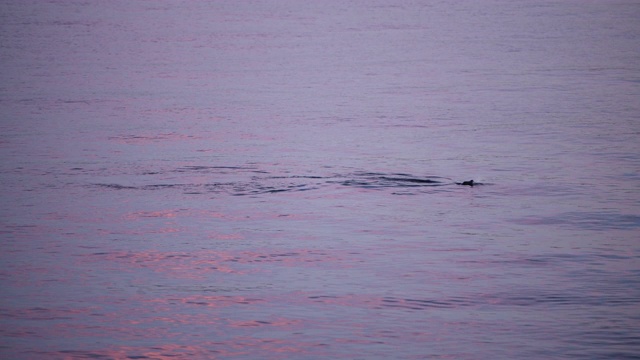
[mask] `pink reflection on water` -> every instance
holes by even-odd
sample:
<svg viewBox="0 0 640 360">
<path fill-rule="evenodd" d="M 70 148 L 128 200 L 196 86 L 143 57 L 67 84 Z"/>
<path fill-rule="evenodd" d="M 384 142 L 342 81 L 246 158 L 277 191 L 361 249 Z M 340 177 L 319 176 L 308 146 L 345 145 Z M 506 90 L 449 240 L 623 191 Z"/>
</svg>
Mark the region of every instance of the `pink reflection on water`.
<svg viewBox="0 0 640 360">
<path fill-rule="evenodd" d="M 68 356 L 57 353 L 55 355 L 60 356 L 64 359 L 75 359 L 79 357 L 92 358 L 103 358 L 120 359 L 145 358 L 162 360 L 171 359 L 223 359 L 234 357 L 251 356 L 251 358 L 270 359 L 280 359 L 299 358 L 305 355 L 318 355 L 317 344 L 301 341 L 277 339 L 279 338 L 238 336 L 225 341 L 210 341 L 198 343 L 194 345 L 181 345 L 171 342 L 163 344 L 157 344 L 151 347 L 120 346 L 109 349 L 90 351 L 78 351 Z"/>
<path fill-rule="evenodd" d="M 158 228 L 138 230 L 114 230 L 98 229 L 97 233 L 101 235 L 139 235 L 141 236 L 153 234 L 168 234 L 177 233 L 182 231 L 182 229 L 173 227 L 164 227 L 162 228 Z"/>
<path fill-rule="evenodd" d="M 157 211 L 143 211 L 130 213 L 123 216 L 124 219 L 129 220 L 137 220 L 143 218 L 174 218 L 178 216 L 177 212 L 173 210 L 161 210 Z"/>
<path fill-rule="evenodd" d="M 118 251 L 106 253 L 99 253 L 92 255 L 84 260 L 91 262 L 102 260 L 127 265 L 130 269 L 143 268 L 185 279 L 202 279 L 208 274 L 216 272 L 241 275 L 266 271 L 263 267 L 257 266 L 249 268 L 241 265 L 260 265 L 269 264 L 285 266 L 324 267 L 335 267 L 338 263 L 343 269 L 351 266 L 343 260 L 347 258 L 345 253 L 333 251 L 301 249 L 288 249 L 284 250 L 270 249 L 264 249 L 260 251 L 240 251 L 236 252 L 226 251 L 203 250 L 191 252 L 165 252 L 153 250 L 145 251 Z"/>
<path fill-rule="evenodd" d="M 38 330 L 40 334 L 50 338 L 65 339 L 92 338 L 111 338 L 131 340 L 134 339 L 162 339 L 172 336 L 172 332 L 168 327 L 158 326 L 158 321 L 148 322 L 141 322 L 134 320 L 115 322 L 95 322 L 91 323 L 86 320 L 74 319 L 77 321 L 70 321 L 65 323 L 52 325 Z M 145 323 L 153 324 L 157 326 L 137 326 Z M 136 316 L 135 312 L 131 312 L 128 316 Z"/>
<path fill-rule="evenodd" d="M 206 235 L 207 238 L 213 240 L 240 240 L 245 238 L 244 236 L 237 234 L 225 234 L 212 231 L 208 231 Z"/>
<path fill-rule="evenodd" d="M 252 305 L 264 302 L 266 300 L 242 296 L 222 295 L 191 295 L 191 296 L 157 298 L 143 300 L 148 303 L 153 304 L 169 305 L 174 304 L 193 305 L 214 308 L 223 308 L 238 305 Z M 177 322 L 176 318 L 172 318 L 172 322 Z M 193 319 L 189 319 L 190 323 Z"/>
<path fill-rule="evenodd" d="M 127 221 L 136 221 L 148 219 L 166 219 L 177 220 L 180 218 L 204 218 L 229 219 L 238 220 L 238 218 L 219 212 L 204 210 L 167 209 L 166 209 L 153 211 L 138 211 L 125 214 L 121 217 Z M 133 235 L 143 235 L 146 233 L 159 233 L 164 234 L 168 233 L 185 232 L 184 228 L 171 227 L 176 223 L 167 222 L 168 227 L 158 229 L 146 230 L 142 231 L 132 230 L 123 233 Z M 208 230 L 203 236 L 208 239 L 219 240 L 237 240 L 244 239 L 243 235 L 236 233 L 225 233 Z"/>
<path fill-rule="evenodd" d="M 202 279 L 207 273 L 218 272 L 234 274 L 246 274 L 246 271 L 237 270 L 222 263 L 229 261 L 229 255 L 211 251 L 203 251 L 194 253 L 180 252 L 165 252 L 155 251 L 133 252 L 120 251 L 103 254 L 95 255 L 104 260 L 125 264 L 131 268 L 147 268 L 157 272 L 167 273 L 179 278 L 192 279 Z"/>
</svg>

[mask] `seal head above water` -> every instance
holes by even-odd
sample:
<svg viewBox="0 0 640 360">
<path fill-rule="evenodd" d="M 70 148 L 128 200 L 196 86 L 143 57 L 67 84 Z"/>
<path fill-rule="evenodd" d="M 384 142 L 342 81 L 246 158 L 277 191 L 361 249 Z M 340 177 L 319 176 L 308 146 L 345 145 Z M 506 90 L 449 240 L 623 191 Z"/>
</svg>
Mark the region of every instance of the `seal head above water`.
<svg viewBox="0 0 640 360">
<path fill-rule="evenodd" d="M 462 185 L 469 186 L 473 187 L 474 185 L 474 180 L 470 180 L 468 181 L 464 181 L 460 183 L 455 183 L 458 185 Z"/>
</svg>

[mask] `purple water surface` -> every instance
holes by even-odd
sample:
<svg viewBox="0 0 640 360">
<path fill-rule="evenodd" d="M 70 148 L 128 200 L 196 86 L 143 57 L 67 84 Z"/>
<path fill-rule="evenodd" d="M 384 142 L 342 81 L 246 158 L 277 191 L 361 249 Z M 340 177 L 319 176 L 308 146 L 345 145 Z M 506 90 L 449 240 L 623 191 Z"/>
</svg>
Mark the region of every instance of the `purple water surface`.
<svg viewBox="0 0 640 360">
<path fill-rule="evenodd" d="M 469 1 L 453 2 L 323 1 L 14 1 L 0 3 L 0 290 L 0 355 L 11 359 L 550 359 L 630 359 L 640 356 L 640 197 L 640 122 L 640 3 L 632 1 Z M 478 186 L 455 185 L 474 178 Z"/>
</svg>

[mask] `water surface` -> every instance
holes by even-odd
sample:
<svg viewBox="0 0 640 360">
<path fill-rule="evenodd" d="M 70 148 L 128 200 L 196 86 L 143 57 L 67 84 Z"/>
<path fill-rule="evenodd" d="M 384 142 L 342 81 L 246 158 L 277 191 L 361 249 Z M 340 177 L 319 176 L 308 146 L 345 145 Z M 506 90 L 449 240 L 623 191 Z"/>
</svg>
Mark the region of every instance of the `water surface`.
<svg viewBox="0 0 640 360">
<path fill-rule="evenodd" d="M 155 2 L 5 1 L 0 6 L 0 157 L 0 280 L 1 354 L 7 358 L 42 359 L 108 358 L 379 359 L 584 359 L 637 358 L 640 354 L 640 196 L 640 101 L 640 3 L 633 1 L 476 1 L 419 3 L 375 1 Z M 472 187 L 455 184 L 472 179 L 482 184 Z"/>
</svg>

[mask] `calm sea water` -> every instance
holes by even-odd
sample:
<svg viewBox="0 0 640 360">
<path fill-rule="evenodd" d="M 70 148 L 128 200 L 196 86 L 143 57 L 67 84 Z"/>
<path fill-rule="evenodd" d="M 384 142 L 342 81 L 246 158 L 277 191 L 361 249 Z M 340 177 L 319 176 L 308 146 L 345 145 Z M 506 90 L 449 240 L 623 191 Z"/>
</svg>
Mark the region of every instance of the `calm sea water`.
<svg viewBox="0 0 640 360">
<path fill-rule="evenodd" d="M 640 359 L 640 4 L 636 1 L 216 1 L 9 1 L 0 3 L 0 183 L 0 356 L 16 359 Z M 470 178 L 482 184 L 472 187 L 455 185 Z"/>
</svg>

